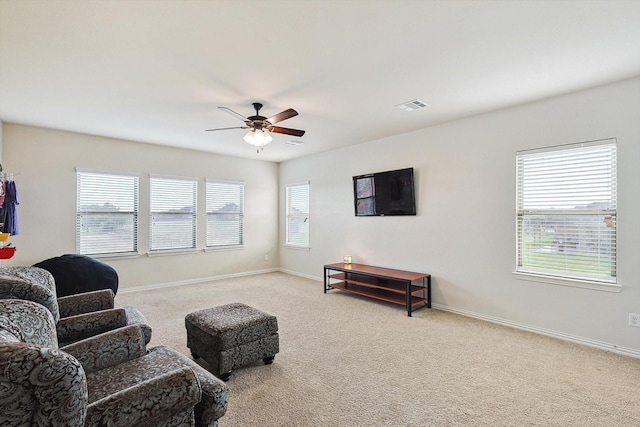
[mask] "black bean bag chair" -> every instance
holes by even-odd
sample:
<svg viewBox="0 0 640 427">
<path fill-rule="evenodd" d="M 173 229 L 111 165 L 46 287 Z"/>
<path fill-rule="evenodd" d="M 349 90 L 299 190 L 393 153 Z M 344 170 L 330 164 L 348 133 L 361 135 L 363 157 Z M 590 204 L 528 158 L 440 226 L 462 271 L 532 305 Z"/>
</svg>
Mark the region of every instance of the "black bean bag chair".
<svg viewBox="0 0 640 427">
<path fill-rule="evenodd" d="M 60 297 L 98 290 L 107 289 L 111 289 L 115 295 L 118 288 L 118 275 L 114 268 L 102 262 L 88 256 L 72 254 L 66 254 L 61 256 L 44 260 L 32 266 L 47 270 L 52 274 L 55 280 L 57 296 Z"/>
</svg>

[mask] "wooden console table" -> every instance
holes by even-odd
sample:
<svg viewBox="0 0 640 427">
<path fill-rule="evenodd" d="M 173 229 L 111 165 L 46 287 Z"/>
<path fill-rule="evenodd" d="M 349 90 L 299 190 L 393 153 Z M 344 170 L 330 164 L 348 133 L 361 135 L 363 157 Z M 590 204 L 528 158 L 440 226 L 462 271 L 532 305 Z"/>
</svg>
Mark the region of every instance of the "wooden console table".
<svg viewBox="0 0 640 427">
<path fill-rule="evenodd" d="M 430 274 L 412 272 L 358 264 L 335 263 L 324 266 L 324 293 L 332 289 L 336 289 L 372 298 L 405 306 L 409 317 L 411 317 L 413 311 L 424 306 L 431 308 L 431 278 Z"/>
</svg>

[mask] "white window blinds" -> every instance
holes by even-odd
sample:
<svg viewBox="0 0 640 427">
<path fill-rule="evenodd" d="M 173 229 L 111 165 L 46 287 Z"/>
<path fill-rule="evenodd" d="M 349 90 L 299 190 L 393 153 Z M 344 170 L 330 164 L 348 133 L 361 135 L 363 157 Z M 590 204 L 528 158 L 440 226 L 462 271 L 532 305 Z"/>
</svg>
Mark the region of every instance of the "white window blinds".
<svg viewBox="0 0 640 427">
<path fill-rule="evenodd" d="M 617 207 L 616 186 L 616 139 L 610 139 L 537 150 L 521 151 L 516 154 L 517 166 L 516 200 L 517 220 L 517 266 L 516 271 L 564 278 L 616 283 L 616 211 Z"/>
<path fill-rule="evenodd" d="M 189 178 L 172 178 L 150 177 L 150 251 L 190 249 L 196 249 L 196 211 L 197 181 Z"/>
<path fill-rule="evenodd" d="M 308 247 L 309 245 L 309 223 L 309 183 L 302 183 L 304 184 L 286 185 L 286 244 L 290 245 Z"/>
<path fill-rule="evenodd" d="M 138 202 L 138 176 L 77 171 L 76 245 L 78 254 L 89 255 L 114 254 L 120 255 L 137 254 Z"/>
<path fill-rule="evenodd" d="M 244 186 L 243 182 L 213 181 L 206 182 L 206 201 L 207 223 L 206 241 L 207 247 L 217 247 L 238 246 L 243 244 L 244 200 Z"/>
</svg>

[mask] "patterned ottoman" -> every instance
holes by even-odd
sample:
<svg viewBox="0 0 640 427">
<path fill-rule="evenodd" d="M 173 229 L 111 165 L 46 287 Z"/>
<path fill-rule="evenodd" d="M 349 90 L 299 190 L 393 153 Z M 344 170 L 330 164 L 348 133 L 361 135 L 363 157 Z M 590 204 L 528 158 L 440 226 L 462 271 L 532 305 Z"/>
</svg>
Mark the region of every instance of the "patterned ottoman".
<svg viewBox="0 0 640 427">
<path fill-rule="evenodd" d="M 241 303 L 234 303 L 196 311 L 185 316 L 185 325 L 187 332 L 187 345 L 195 359 L 200 357 L 208 363 L 212 372 L 222 380 L 227 381 L 230 377 L 232 369 L 248 365 L 261 359 L 266 364 L 272 363 L 275 355 L 279 350 L 279 340 L 277 318 L 273 316 Z"/>
</svg>

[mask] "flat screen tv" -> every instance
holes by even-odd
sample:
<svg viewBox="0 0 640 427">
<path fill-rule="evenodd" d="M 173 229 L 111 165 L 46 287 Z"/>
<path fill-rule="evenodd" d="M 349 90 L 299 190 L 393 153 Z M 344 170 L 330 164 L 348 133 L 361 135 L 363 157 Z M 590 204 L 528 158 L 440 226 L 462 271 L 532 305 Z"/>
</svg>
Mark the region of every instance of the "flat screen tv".
<svg viewBox="0 0 640 427">
<path fill-rule="evenodd" d="M 416 215 L 415 194 L 414 187 L 413 168 L 406 168 L 397 170 L 354 176 L 353 180 L 355 216 L 383 216 L 406 215 Z"/>
</svg>

